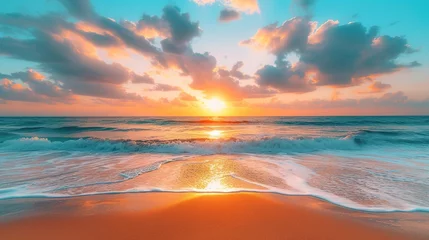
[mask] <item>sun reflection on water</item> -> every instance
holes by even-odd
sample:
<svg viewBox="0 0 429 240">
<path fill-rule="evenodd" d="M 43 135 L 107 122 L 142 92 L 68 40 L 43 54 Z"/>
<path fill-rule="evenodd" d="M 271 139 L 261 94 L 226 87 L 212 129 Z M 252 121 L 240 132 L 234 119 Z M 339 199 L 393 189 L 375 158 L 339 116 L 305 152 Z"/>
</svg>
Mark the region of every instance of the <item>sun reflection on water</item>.
<svg viewBox="0 0 429 240">
<path fill-rule="evenodd" d="M 223 131 L 219 130 L 211 130 L 213 131 L 209 131 L 208 134 L 211 138 L 220 138 L 222 135 Z"/>
</svg>

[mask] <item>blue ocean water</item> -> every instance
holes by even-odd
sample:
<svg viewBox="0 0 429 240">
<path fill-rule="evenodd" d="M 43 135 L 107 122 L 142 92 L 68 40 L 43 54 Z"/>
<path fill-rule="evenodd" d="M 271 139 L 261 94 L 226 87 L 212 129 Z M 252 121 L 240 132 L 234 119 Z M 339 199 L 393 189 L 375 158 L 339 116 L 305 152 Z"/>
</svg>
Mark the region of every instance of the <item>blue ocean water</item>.
<svg viewBox="0 0 429 240">
<path fill-rule="evenodd" d="M 429 211 L 429 116 L 399 116 L 395 117 L 173 117 L 8 117 L 0 118 L 0 199 L 31 197 L 64 197 L 125 192 L 170 191 L 224 192 L 245 191 L 270 192 L 293 195 L 311 195 L 350 208 L 372 211 Z"/>
</svg>

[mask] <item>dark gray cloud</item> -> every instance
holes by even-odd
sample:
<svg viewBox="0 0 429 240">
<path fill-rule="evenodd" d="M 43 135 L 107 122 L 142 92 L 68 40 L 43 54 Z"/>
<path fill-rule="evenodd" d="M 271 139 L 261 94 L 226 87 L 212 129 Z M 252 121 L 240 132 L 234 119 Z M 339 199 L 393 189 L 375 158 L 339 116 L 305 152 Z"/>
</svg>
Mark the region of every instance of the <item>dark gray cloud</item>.
<svg viewBox="0 0 429 240">
<path fill-rule="evenodd" d="M 62 86 L 57 83 L 52 82 L 45 79 L 45 76 L 33 70 L 29 70 L 24 72 L 16 72 L 11 74 L 11 79 L 19 79 L 23 82 L 26 83 L 35 94 L 43 95 L 47 97 L 54 98 L 60 98 L 57 100 L 63 101 L 67 101 L 72 99 L 72 91 L 63 89 Z"/>
<path fill-rule="evenodd" d="M 241 61 L 239 61 L 235 64 L 234 64 L 230 72 L 231 76 L 232 76 L 240 80 L 243 80 L 253 78 L 249 75 L 245 74 L 239 70 L 245 64 Z"/>
<path fill-rule="evenodd" d="M 237 11 L 233 9 L 229 9 L 225 8 L 221 10 L 218 20 L 221 22 L 230 22 L 236 20 L 238 20 L 240 17 L 240 13 Z"/>
<path fill-rule="evenodd" d="M 119 23 L 109 18 L 99 15 L 93 8 L 88 0 L 59 0 L 73 17 L 83 20 L 83 24 L 90 24 L 105 31 L 101 33 L 83 30 L 74 23 L 66 21 L 66 17 L 58 14 L 50 14 L 38 16 L 32 16 L 20 14 L 0 14 L 0 25 L 24 30 L 29 34 L 23 38 L 0 37 L 0 54 L 13 58 L 25 60 L 38 63 L 41 70 L 60 83 L 62 88 L 75 94 L 100 97 L 125 99 L 126 98 L 136 99 L 135 94 L 128 94 L 122 86 L 126 82 L 154 84 L 154 80 L 146 74 L 142 76 L 138 75 L 119 64 L 115 63 L 109 64 L 100 60 L 89 52 L 83 52 L 78 42 L 74 42 L 66 37 L 62 37 L 64 31 L 70 31 L 82 37 L 90 43 L 100 47 L 129 47 L 151 58 L 155 63 L 158 59 L 171 58 L 163 55 L 177 55 L 181 58 L 183 54 L 194 55 L 189 42 L 201 33 L 198 22 L 192 22 L 188 13 L 181 13 L 179 8 L 172 6 L 165 7 L 161 18 L 144 15 L 137 24 L 125 21 Z M 138 32 L 146 27 L 156 31 L 158 35 L 164 38 L 161 42 L 164 52 L 154 46 L 143 36 Z M 160 90 L 166 90 L 166 86 L 158 85 L 154 88 Z M 37 85 L 38 89 L 42 92 L 42 85 Z M 26 84 L 36 84 L 31 81 Z M 185 68 L 181 68 L 186 72 Z"/>
<path fill-rule="evenodd" d="M 325 86 L 347 87 L 360 84 L 376 76 L 391 73 L 402 69 L 420 66 L 418 62 L 414 62 L 403 64 L 397 62 L 398 58 L 403 55 L 415 52 L 408 44 L 405 37 L 378 36 L 378 27 L 365 28 L 362 24 L 357 22 L 341 25 L 331 19 L 315 30 L 316 24 L 305 18 L 294 18 L 287 21 L 278 27 L 277 24 L 272 24 L 258 30 L 256 34 L 250 39 L 246 40 L 242 43 L 267 50 L 277 57 L 276 66 L 268 65 L 256 72 L 257 82 L 260 86 L 268 86 L 283 91 L 289 91 L 294 92 L 300 89 L 304 91 L 314 89 L 314 85 Z M 296 65 L 300 68 L 299 73 L 289 67 L 285 67 L 285 57 L 292 52 L 298 55 L 299 60 Z M 311 78 L 311 82 L 302 77 L 307 73 Z M 290 79 L 295 79 L 292 85 Z M 311 85 L 306 88 L 305 84 Z"/>
<path fill-rule="evenodd" d="M 89 0 L 57 0 L 65 6 L 70 13 L 72 15 L 80 19 L 85 19 L 85 20 L 93 18 L 96 14 Z"/>
<path fill-rule="evenodd" d="M 147 74 L 146 73 L 143 75 L 138 75 L 134 73 L 132 73 L 131 79 L 132 83 L 139 83 L 154 84 L 155 82 L 153 78 Z"/>
<path fill-rule="evenodd" d="M 276 23 L 271 24 L 264 27 L 258 30 L 256 34 L 250 39 L 241 42 L 242 45 L 250 45 L 255 47 L 265 49 L 275 55 L 280 59 L 283 59 L 286 54 L 293 52 L 301 53 L 306 50 L 309 35 L 313 29 L 314 23 L 310 22 L 308 18 L 304 17 L 296 17 L 286 21 L 280 26 Z"/>
<path fill-rule="evenodd" d="M 75 99 L 71 91 L 65 89 L 58 83 L 56 83 L 48 80 L 41 74 L 31 69 L 24 72 L 16 72 L 9 75 L 4 74 L 0 74 L 1 77 L 5 77 L 0 82 L 0 99 L 7 100 L 17 101 L 40 102 L 54 103 L 57 102 L 69 103 L 74 101 Z M 23 84 L 15 82 L 14 80 L 20 80 Z"/>
<path fill-rule="evenodd" d="M 89 41 L 95 45 L 102 47 L 108 47 L 119 46 L 120 44 L 117 38 L 113 37 L 112 35 L 106 34 L 101 34 L 93 32 L 87 32 L 79 30 L 76 30 L 76 32 Z"/>
<path fill-rule="evenodd" d="M 129 77 L 129 70 L 116 63 L 108 64 L 100 60 L 85 55 L 75 48 L 72 42 L 66 39 L 58 40 L 52 36 L 41 32 L 34 32 L 34 39 L 28 39 L 0 38 L 0 53 L 7 55 L 14 58 L 40 63 L 43 69 L 59 79 L 64 78 L 80 81 L 106 82 L 119 84 L 127 81 Z"/>
<path fill-rule="evenodd" d="M 191 41 L 195 37 L 200 35 L 201 33 L 198 22 L 191 22 L 189 13 L 181 13 L 181 11 L 178 7 L 172 6 L 166 6 L 163 10 L 162 18 L 168 22 L 170 27 L 171 37 L 172 42 L 179 44 L 187 43 Z"/>
<path fill-rule="evenodd" d="M 149 57 L 159 56 L 163 53 L 153 46 L 142 36 L 115 21 L 97 14 L 92 7 L 89 1 L 80 1 L 62 0 L 60 1 L 73 16 L 99 28 L 104 29 L 104 33 L 93 32 L 83 30 L 74 23 L 66 21 L 64 16 L 57 14 L 50 14 L 38 16 L 31 16 L 17 13 L 9 14 L 0 14 L 0 25 L 24 30 L 29 34 L 23 38 L 0 37 L 0 53 L 9 57 L 38 63 L 41 70 L 49 74 L 52 79 L 56 79 L 66 91 L 70 91 L 75 94 L 100 97 L 127 99 L 125 98 L 136 99 L 135 94 L 128 94 L 121 85 L 130 80 L 135 83 L 146 83 L 153 84 L 154 80 L 148 75 L 141 76 L 116 63 L 109 64 L 102 61 L 86 52 L 82 52 L 81 46 L 65 37 L 61 37 L 64 31 L 70 31 L 82 37 L 94 45 L 101 47 L 115 47 L 124 46 L 132 48 Z M 194 23 L 186 24 L 190 16 L 186 14 L 180 14 L 180 10 L 166 7 L 164 11 L 165 17 L 170 17 L 170 21 L 175 21 L 176 32 L 172 32 L 170 39 L 180 43 L 189 39 L 177 32 L 181 27 L 187 29 L 186 34 L 192 34 L 190 29 L 195 25 Z M 44 87 L 47 92 L 48 86 L 43 86 L 39 83 L 36 88 L 41 92 Z M 26 84 L 36 84 L 31 81 Z"/>
<path fill-rule="evenodd" d="M 10 78 L 11 76 L 7 74 L 4 74 L 0 73 L 0 79 L 6 78 Z"/>
<path fill-rule="evenodd" d="M 217 72 L 220 76 L 225 77 L 231 77 L 240 80 L 245 80 L 253 78 L 249 75 L 245 74 L 239 70 L 245 64 L 241 61 L 238 61 L 236 64 L 235 63 L 231 69 L 232 70 L 222 69 L 222 68 L 217 70 Z"/>
<path fill-rule="evenodd" d="M 128 93 L 125 88 L 121 85 L 114 84 L 110 83 L 105 83 L 101 84 L 96 82 L 87 82 L 83 81 L 79 82 L 73 81 L 64 81 L 64 88 L 68 89 L 72 89 L 73 93 L 80 95 L 113 99 L 134 100 L 143 100 L 144 98 L 134 93 Z"/>
<path fill-rule="evenodd" d="M 0 80 L 0 100 L 6 101 L 7 100 L 15 101 L 36 102 L 46 102 L 46 98 L 43 98 L 43 97 L 36 94 L 34 92 L 27 88 L 8 79 L 5 78 Z"/>
<path fill-rule="evenodd" d="M 81 36 L 93 44 L 97 46 L 103 47 L 120 46 L 120 43 L 117 38 L 111 35 L 106 33 L 102 34 L 93 32 L 87 32 L 77 28 L 75 24 L 70 22 L 67 22 L 62 15 L 52 13 L 45 15 L 37 16 L 33 16 L 17 13 L 7 13 L 5 14 L 0 14 L 0 24 L 6 25 L 15 29 L 19 29 L 20 33 L 26 32 L 31 35 L 34 31 L 40 31 L 49 34 L 61 34 L 65 30 L 71 31 Z"/>
<path fill-rule="evenodd" d="M 109 18 L 97 14 L 88 0 L 59 0 L 69 12 L 69 13 L 77 18 L 81 19 L 97 26 L 109 32 L 117 37 L 127 46 L 139 52 L 144 55 L 152 57 L 159 54 L 159 50 L 154 46 L 144 37 L 138 34 L 119 23 Z"/>
<path fill-rule="evenodd" d="M 131 22 L 126 21 L 122 22 L 131 29 L 134 29 L 139 32 L 146 36 L 146 35 L 150 35 L 151 37 L 155 37 L 160 36 L 164 38 L 170 37 L 170 27 L 168 22 L 164 19 L 160 17 L 156 16 L 152 16 L 145 14 L 144 14 L 140 20 L 135 24 Z"/>
<path fill-rule="evenodd" d="M 163 13 L 161 17 L 155 16 L 151 16 L 144 14 L 140 20 L 136 24 L 128 21 L 122 21 L 122 25 L 129 29 L 145 36 L 156 37 L 162 37 L 161 46 L 163 51 L 168 53 L 181 54 L 191 49 L 190 43 L 192 39 L 200 35 L 202 31 L 199 27 L 199 23 L 191 21 L 189 13 L 182 13 L 180 9 L 175 6 L 169 5 L 163 8 Z"/>
<path fill-rule="evenodd" d="M 198 22 L 191 22 L 190 17 L 188 13 L 182 13 L 178 7 L 172 6 L 166 6 L 163 11 L 162 19 L 168 23 L 170 31 L 170 37 L 165 39 L 161 41 L 162 49 L 166 52 L 176 53 L 178 54 L 183 53 L 191 48 L 190 45 L 190 41 L 195 37 L 200 36 L 201 32 Z"/>
<path fill-rule="evenodd" d="M 266 65 L 260 69 L 256 73 L 256 82 L 259 86 L 273 88 L 282 92 L 291 92 L 300 93 L 309 92 L 315 90 L 315 88 L 306 77 L 304 72 L 298 67 L 292 68 L 289 63 L 285 62 L 281 64 L 276 64 L 276 66 Z"/>
<path fill-rule="evenodd" d="M 307 45 L 306 49 L 301 56 L 300 61 L 309 65 L 309 67 L 317 72 L 317 84 L 322 85 L 345 86 L 356 85 L 363 81 L 364 79 L 373 75 L 385 74 L 397 71 L 403 68 L 418 66 L 419 64 L 415 62 L 408 64 L 398 64 L 396 61 L 400 55 L 415 52 L 408 44 L 406 39 L 402 37 L 377 36 L 378 31 L 378 27 L 372 27 L 367 30 L 361 23 L 350 23 L 345 25 L 334 24 L 318 32 L 315 38 L 315 43 Z"/>
<path fill-rule="evenodd" d="M 110 64 L 90 56 L 83 54 L 74 46 L 72 42 L 66 39 L 59 40 L 50 35 L 43 32 L 34 31 L 34 39 L 18 39 L 6 37 L 0 39 L 0 53 L 13 58 L 35 62 L 39 64 L 41 69 L 50 74 L 52 78 L 62 82 L 65 89 L 71 90 L 73 93 L 91 96 L 90 92 L 94 92 L 97 97 L 105 97 L 110 98 L 115 97 L 126 98 L 127 94 L 120 85 L 137 76 L 121 65 L 116 63 Z M 107 84 L 104 96 L 100 90 L 104 84 Z M 116 85 L 117 91 L 121 91 L 122 95 L 112 90 Z M 135 98 L 134 94 L 129 96 Z M 114 95 L 109 95 L 109 93 L 114 93 Z"/>
</svg>

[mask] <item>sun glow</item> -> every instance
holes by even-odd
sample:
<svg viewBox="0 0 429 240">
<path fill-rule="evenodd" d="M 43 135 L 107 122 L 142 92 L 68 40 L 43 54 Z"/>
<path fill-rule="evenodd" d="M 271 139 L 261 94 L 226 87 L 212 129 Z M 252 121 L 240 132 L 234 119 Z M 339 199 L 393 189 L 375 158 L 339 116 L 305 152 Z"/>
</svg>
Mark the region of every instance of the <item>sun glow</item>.
<svg viewBox="0 0 429 240">
<path fill-rule="evenodd" d="M 227 186 L 226 186 L 222 183 L 222 179 L 214 179 L 208 183 L 205 188 L 206 191 L 224 191 L 228 189 Z"/>
<path fill-rule="evenodd" d="M 209 131 L 208 133 L 211 138 L 217 138 L 221 137 L 223 131 L 217 130 L 211 130 L 213 131 Z"/>
<path fill-rule="evenodd" d="M 211 111 L 217 113 L 223 110 L 226 106 L 225 102 L 217 98 L 211 98 L 213 99 L 206 100 L 204 103 L 205 107 Z"/>
</svg>

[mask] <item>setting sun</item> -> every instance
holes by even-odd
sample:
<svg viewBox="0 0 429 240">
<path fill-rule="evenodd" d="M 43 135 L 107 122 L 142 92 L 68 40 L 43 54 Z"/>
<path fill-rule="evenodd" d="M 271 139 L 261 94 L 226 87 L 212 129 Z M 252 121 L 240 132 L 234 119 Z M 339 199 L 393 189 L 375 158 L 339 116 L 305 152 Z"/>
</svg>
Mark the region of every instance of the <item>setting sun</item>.
<svg viewBox="0 0 429 240">
<path fill-rule="evenodd" d="M 222 111 L 226 106 L 225 102 L 217 98 L 211 98 L 213 99 L 206 100 L 204 103 L 205 107 L 209 109 L 211 111 L 216 113 Z"/>
</svg>

